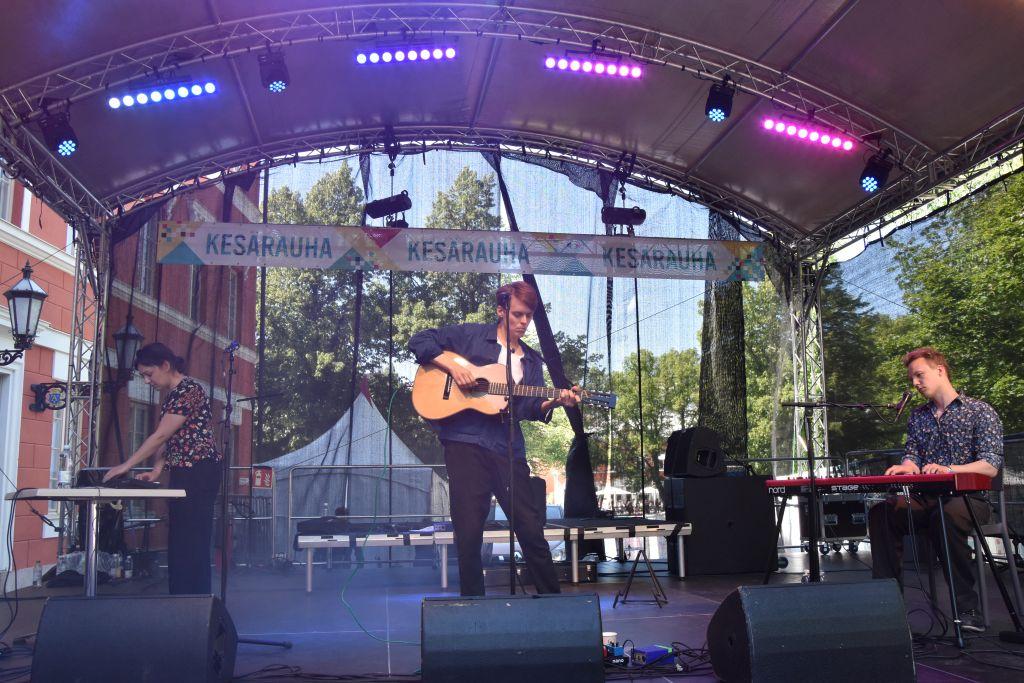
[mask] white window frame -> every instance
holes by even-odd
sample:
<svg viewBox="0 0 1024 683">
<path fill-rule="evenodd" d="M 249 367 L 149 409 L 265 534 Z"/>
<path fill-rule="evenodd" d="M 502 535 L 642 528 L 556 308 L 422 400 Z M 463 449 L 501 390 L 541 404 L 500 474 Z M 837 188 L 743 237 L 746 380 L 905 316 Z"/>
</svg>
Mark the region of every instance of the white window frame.
<svg viewBox="0 0 1024 683">
<path fill-rule="evenodd" d="M 12 224 L 13 201 L 14 189 L 14 181 L 0 169 L 0 219 Z"/>
</svg>

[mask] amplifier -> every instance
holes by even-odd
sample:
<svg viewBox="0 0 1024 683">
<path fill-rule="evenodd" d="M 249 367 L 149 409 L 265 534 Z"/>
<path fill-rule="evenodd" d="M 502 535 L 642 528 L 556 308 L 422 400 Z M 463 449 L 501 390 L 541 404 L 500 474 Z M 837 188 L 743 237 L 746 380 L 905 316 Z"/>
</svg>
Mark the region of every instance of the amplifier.
<svg viewBox="0 0 1024 683">
<path fill-rule="evenodd" d="M 851 495 L 849 496 L 831 496 L 827 499 L 819 500 L 819 538 L 823 540 L 860 539 L 867 537 L 867 520 L 866 503 L 862 495 Z M 800 523 L 801 537 L 806 540 L 809 536 L 808 506 L 805 500 L 800 501 Z"/>
<path fill-rule="evenodd" d="M 498 562 L 484 568 L 485 586 L 491 586 L 508 585 L 508 565 Z M 579 562 L 579 583 L 592 583 L 597 581 L 597 562 L 584 560 Z M 572 583 L 572 564 L 567 561 L 553 562 L 560 583 Z M 526 564 L 517 563 L 516 571 L 523 584 L 533 585 L 532 577 Z"/>
</svg>

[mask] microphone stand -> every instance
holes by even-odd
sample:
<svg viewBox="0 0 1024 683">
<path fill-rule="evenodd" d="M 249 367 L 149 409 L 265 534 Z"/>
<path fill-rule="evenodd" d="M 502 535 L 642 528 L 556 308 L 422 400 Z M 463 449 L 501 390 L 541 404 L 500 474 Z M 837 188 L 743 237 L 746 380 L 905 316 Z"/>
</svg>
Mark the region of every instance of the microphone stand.
<svg viewBox="0 0 1024 683">
<path fill-rule="evenodd" d="M 220 578 L 221 598 L 225 611 L 227 611 L 228 549 L 228 502 L 230 469 L 231 435 L 232 428 L 231 417 L 233 410 L 232 391 L 233 377 L 235 373 L 235 353 L 239 346 L 238 341 L 233 341 L 225 350 L 228 356 L 228 370 L 225 385 L 224 434 L 224 449 L 222 461 L 223 466 L 221 512 L 221 574 Z M 238 643 L 261 645 L 291 649 L 292 645 L 291 641 L 274 641 L 237 638 Z"/>
<path fill-rule="evenodd" d="M 819 514 L 818 495 L 815 470 L 815 454 L 812 433 L 811 410 L 830 408 L 858 409 L 863 410 L 885 408 L 897 408 L 891 404 L 847 403 L 802 401 L 780 402 L 782 407 L 795 407 L 804 408 L 804 427 L 806 439 L 809 475 L 808 516 L 810 528 L 808 536 L 809 546 L 809 582 L 816 583 L 821 581 L 819 549 Z"/>
<path fill-rule="evenodd" d="M 514 461 L 513 442 L 515 431 L 515 415 L 513 401 L 512 355 L 510 333 L 510 310 L 511 296 L 503 296 L 502 304 L 505 309 L 505 323 L 506 387 L 508 430 L 507 455 L 509 462 L 509 476 L 508 491 L 509 509 L 507 513 L 509 524 L 509 556 L 508 560 L 510 589 L 510 595 L 516 595 L 516 567 L 514 550 L 515 536 Z"/>
</svg>

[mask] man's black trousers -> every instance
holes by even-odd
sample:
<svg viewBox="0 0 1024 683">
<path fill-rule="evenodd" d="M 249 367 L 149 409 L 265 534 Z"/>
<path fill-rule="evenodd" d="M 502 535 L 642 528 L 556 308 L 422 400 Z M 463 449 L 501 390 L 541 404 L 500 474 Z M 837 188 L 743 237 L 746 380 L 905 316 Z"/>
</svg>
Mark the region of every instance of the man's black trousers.
<svg viewBox="0 0 1024 683">
<path fill-rule="evenodd" d="M 485 594 L 481 554 L 484 527 L 489 513 L 492 493 L 506 514 L 510 518 L 508 491 L 509 467 L 507 456 L 468 443 L 448 441 L 443 443 L 449 482 L 450 510 L 454 529 L 460 576 L 460 587 L 462 596 L 479 596 Z M 529 468 L 525 460 L 516 459 L 514 466 L 515 533 L 538 593 L 559 593 L 560 589 L 548 544 L 543 535 L 544 518 L 531 493 Z"/>
</svg>

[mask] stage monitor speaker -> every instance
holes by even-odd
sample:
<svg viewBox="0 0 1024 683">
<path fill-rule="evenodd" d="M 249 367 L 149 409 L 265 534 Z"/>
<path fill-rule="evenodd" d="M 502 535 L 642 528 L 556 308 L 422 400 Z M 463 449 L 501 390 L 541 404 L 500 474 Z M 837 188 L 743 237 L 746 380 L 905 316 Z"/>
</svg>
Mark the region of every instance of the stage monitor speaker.
<svg viewBox="0 0 1024 683">
<path fill-rule="evenodd" d="M 222 682 L 232 681 L 237 644 L 237 634 L 231 618 L 218 598 L 209 595 L 163 596 L 121 596 L 50 598 L 44 606 L 38 628 L 31 675 L 32 682 L 61 681 L 84 683 L 144 682 L 149 683 Z"/>
<path fill-rule="evenodd" d="M 901 594 L 895 580 L 876 580 L 865 582 L 796 584 L 740 587 L 728 595 L 713 616 L 707 629 L 707 643 L 715 675 L 730 683 L 745 681 L 805 681 L 816 680 L 861 682 L 866 681 L 916 681 L 911 635 Z"/>
<path fill-rule="evenodd" d="M 599 597 L 595 594 L 441 598 L 425 598 L 422 603 L 421 666 L 423 683 L 461 683 L 465 681 L 486 681 L 490 683 L 563 683 L 570 680 L 579 683 L 597 683 L 605 681 L 602 657 L 602 633 Z"/>
<path fill-rule="evenodd" d="M 729 574 L 763 572 L 774 554 L 775 542 L 774 507 L 765 484 L 767 477 L 743 475 L 708 478 L 675 477 L 664 480 L 666 521 L 690 523 L 693 531 L 684 540 L 685 575 Z M 678 538 L 668 538 L 669 546 L 668 558 L 670 574 L 678 571 L 675 548 Z"/>
<path fill-rule="evenodd" d="M 665 473 L 666 477 L 677 476 L 710 477 L 724 474 L 726 470 L 726 460 L 721 445 L 721 436 L 713 430 L 702 427 L 693 427 L 685 430 L 678 430 L 672 433 L 667 442 L 665 462 Z"/>
</svg>

